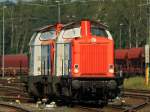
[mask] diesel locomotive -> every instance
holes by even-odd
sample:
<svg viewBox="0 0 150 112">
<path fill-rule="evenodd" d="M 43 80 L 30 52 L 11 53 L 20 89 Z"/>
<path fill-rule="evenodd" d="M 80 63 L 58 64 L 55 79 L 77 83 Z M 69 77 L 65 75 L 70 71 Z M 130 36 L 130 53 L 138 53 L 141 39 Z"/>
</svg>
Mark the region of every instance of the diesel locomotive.
<svg viewBox="0 0 150 112">
<path fill-rule="evenodd" d="M 76 101 L 80 102 L 84 101 L 89 102 L 93 101 L 102 106 L 106 105 L 110 99 L 113 99 L 120 95 L 123 83 L 123 79 L 119 75 L 115 73 L 114 68 L 114 42 L 112 37 L 107 27 L 101 23 L 93 21 L 85 20 L 81 20 L 83 21 L 74 22 L 64 25 L 56 25 L 48 27 L 36 32 L 36 34 L 31 38 L 30 45 L 30 74 L 28 77 L 28 91 L 34 98 L 38 99 L 46 98 L 51 101 L 61 101 L 69 103 Z"/>
</svg>

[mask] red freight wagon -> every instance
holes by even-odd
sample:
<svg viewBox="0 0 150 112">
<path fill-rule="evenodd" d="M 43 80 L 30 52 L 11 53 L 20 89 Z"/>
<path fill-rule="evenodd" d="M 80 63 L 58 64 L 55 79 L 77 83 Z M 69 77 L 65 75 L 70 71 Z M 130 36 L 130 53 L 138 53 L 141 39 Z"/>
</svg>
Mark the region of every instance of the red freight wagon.
<svg viewBox="0 0 150 112">
<path fill-rule="evenodd" d="M 115 51 L 115 59 L 120 60 L 128 59 L 127 58 L 128 54 L 128 50 L 126 49 L 118 49 L 116 50 Z"/>
<path fill-rule="evenodd" d="M 116 58 L 115 67 L 117 71 L 120 71 L 120 69 L 123 73 L 123 75 L 127 75 L 128 71 L 127 67 L 128 69 L 128 58 L 127 60 L 128 56 L 128 49 L 118 49 L 116 50 L 115 51 L 115 60 Z"/>
<path fill-rule="evenodd" d="M 128 56 L 128 60 L 129 66 L 128 70 L 131 75 L 139 74 L 141 74 L 139 75 L 144 74 L 145 70 L 144 69 L 144 48 L 131 48 L 130 50 L 129 48 Z"/>
<path fill-rule="evenodd" d="M 142 57 L 144 57 L 144 48 L 140 47 L 142 48 L 133 48 L 129 49 L 128 55 L 128 59 L 138 59 Z"/>
<path fill-rule="evenodd" d="M 17 54 L 13 55 L 11 54 L 9 55 L 5 55 L 4 58 L 4 67 L 5 75 L 14 75 L 18 74 L 16 75 L 20 74 L 20 72 L 23 74 L 28 74 L 28 59 L 27 55 L 21 54 Z M 0 56 L 0 66 L 1 70 L 0 74 L 2 74 L 2 68 L 3 70 L 2 61 L 2 57 L 4 56 Z"/>
</svg>

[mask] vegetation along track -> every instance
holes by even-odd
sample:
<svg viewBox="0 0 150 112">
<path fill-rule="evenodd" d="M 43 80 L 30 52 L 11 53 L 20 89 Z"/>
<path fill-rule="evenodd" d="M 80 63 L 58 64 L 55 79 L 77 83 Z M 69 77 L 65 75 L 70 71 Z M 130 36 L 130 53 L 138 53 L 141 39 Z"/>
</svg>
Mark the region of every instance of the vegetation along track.
<svg viewBox="0 0 150 112">
<path fill-rule="evenodd" d="M 149 105 L 150 99 L 150 91 L 146 90 L 142 90 L 130 89 L 125 89 L 124 94 L 124 99 L 129 98 L 131 99 L 126 102 L 122 103 L 118 105 L 119 104 L 113 104 L 109 105 L 109 107 L 114 108 L 118 110 L 122 110 L 124 112 L 134 112 L 144 108 L 148 103 Z M 132 100 L 134 99 L 139 100 L 139 102 L 140 103 L 136 104 L 137 102 L 138 101 L 134 102 Z M 141 99 L 143 101 L 140 101 Z"/>
</svg>

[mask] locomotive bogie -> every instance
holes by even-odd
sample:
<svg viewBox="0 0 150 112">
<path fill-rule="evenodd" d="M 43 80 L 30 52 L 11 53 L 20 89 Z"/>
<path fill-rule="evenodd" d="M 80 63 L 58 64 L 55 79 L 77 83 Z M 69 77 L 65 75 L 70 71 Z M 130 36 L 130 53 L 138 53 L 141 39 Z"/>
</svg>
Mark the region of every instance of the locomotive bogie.
<svg viewBox="0 0 150 112">
<path fill-rule="evenodd" d="M 66 102 L 66 101 L 70 103 L 73 102 L 99 102 L 99 105 L 104 105 L 103 103 L 105 102 L 105 106 L 106 105 L 108 101 L 108 100 L 113 99 L 117 96 L 121 96 L 121 94 L 122 89 L 120 86 L 121 83 L 123 83 L 118 81 L 121 81 L 119 77 L 118 79 L 112 78 L 90 78 L 92 79 L 86 78 L 70 78 L 64 77 L 56 80 L 60 80 L 55 84 L 55 96 L 56 102 L 61 99 L 63 101 L 61 102 Z M 120 94 L 118 94 L 119 92 Z"/>
</svg>

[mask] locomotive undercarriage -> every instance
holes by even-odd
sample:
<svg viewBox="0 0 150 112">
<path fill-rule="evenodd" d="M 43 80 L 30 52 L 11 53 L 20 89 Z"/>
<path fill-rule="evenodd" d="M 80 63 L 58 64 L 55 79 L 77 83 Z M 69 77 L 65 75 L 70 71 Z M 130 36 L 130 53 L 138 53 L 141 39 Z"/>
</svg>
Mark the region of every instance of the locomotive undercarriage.
<svg viewBox="0 0 150 112">
<path fill-rule="evenodd" d="M 36 100 L 34 101 L 40 100 L 44 98 L 52 99 L 49 97 L 52 96 L 52 89 L 53 91 L 52 86 L 52 78 L 50 76 L 46 75 L 40 75 L 38 76 L 29 76 L 28 79 L 28 83 L 27 90 L 31 97 L 32 97 Z"/>
<path fill-rule="evenodd" d="M 121 91 L 123 82 L 122 78 L 103 78 L 95 79 L 89 78 L 91 79 L 85 78 L 76 78 L 76 79 L 64 77 L 53 77 L 45 75 L 42 76 L 30 77 L 28 82 L 28 91 L 36 100 L 46 98 L 50 101 L 56 101 L 56 102 L 61 100 L 64 104 L 65 103 L 71 104 L 71 102 L 79 102 L 77 103 L 86 102 L 93 102 L 102 106 L 106 105 L 109 99 L 113 99 L 117 96 L 121 95 Z"/>
<path fill-rule="evenodd" d="M 62 78 L 58 87 L 62 89 L 58 89 L 61 98 L 64 98 L 64 100 L 68 97 L 70 97 L 73 101 L 76 100 L 80 102 L 85 101 L 95 101 L 101 103 L 108 103 L 106 102 L 110 99 L 114 99 L 116 96 L 120 96 L 118 94 L 122 95 L 121 94 L 122 85 L 123 83 L 121 77 L 119 81 L 119 78 L 113 79 L 115 78 L 109 79 L 111 78 L 94 79 L 89 79 L 85 78 L 79 79 L 74 79 Z"/>
</svg>

